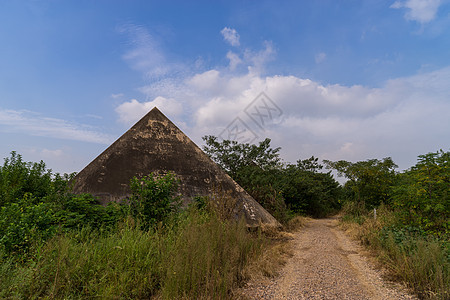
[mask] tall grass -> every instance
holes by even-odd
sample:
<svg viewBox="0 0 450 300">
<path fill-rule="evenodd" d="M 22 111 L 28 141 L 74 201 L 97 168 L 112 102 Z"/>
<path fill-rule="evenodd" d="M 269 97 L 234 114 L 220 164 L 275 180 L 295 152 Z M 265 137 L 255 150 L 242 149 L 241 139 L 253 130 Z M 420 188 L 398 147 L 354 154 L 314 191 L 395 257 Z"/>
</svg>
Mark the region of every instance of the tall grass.
<svg viewBox="0 0 450 300">
<path fill-rule="evenodd" d="M 374 250 L 380 260 L 393 277 L 404 282 L 416 292 L 421 299 L 450 299 L 450 243 L 445 240 L 440 240 L 426 234 L 418 228 L 402 225 L 396 213 L 382 205 L 377 211 L 377 218 L 375 219 L 372 211 L 365 210 L 364 206 L 350 203 L 344 206 L 343 226 L 364 244 Z"/>
<path fill-rule="evenodd" d="M 259 240 L 249 237 L 244 222 L 222 222 L 215 218 L 204 224 L 192 224 L 182 230 L 173 245 L 172 253 L 177 255 L 170 255 L 165 262 L 166 278 L 161 290 L 161 297 L 169 299 L 174 299 L 180 296 L 192 299 L 208 298 L 212 296 L 216 299 L 226 299 L 230 290 L 245 279 L 244 269 L 249 260 L 257 254 L 261 249 Z"/>
<path fill-rule="evenodd" d="M 174 225 L 154 230 L 144 231 L 130 222 L 123 224 L 119 230 L 111 233 L 85 228 L 75 232 L 58 235 L 40 249 L 35 249 L 34 258 L 24 265 L 18 265 L 11 260 L 2 262 L 0 268 L 0 298 L 34 299 L 39 298 L 61 299 L 84 298 L 117 299 L 127 298 L 134 299 L 147 299 L 153 297 L 165 299 L 203 299 L 208 298 L 223 299 L 228 298 L 232 288 L 238 286 L 245 278 L 244 270 L 249 261 L 254 259 L 262 252 L 263 238 L 248 233 L 244 222 L 224 221 L 211 214 L 207 215 L 192 208 L 182 220 L 178 220 Z"/>
</svg>

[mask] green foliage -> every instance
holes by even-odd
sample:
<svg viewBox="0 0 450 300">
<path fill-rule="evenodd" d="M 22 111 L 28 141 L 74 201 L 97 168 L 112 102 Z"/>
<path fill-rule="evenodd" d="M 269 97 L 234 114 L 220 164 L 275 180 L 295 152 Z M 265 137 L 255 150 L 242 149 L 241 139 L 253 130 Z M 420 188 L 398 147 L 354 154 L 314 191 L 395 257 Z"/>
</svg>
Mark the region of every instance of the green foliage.
<svg viewBox="0 0 450 300">
<path fill-rule="evenodd" d="M 280 183 L 280 188 L 287 204 L 291 209 L 298 213 L 303 212 L 316 217 L 322 217 L 334 212 L 340 208 L 339 200 L 340 194 L 340 187 L 338 182 L 332 177 L 331 172 L 325 173 L 319 171 L 324 167 L 318 163 L 318 159 L 313 156 L 311 158 L 297 161 L 297 165 L 287 165 L 283 170 L 283 179 Z"/>
<path fill-rule="evenodd" d="M 109 227 L 114 227 L 118 220 L 126 216 L 123 207 L 116 203 L 110 203 L 105 207 L 99 204 L 99 202 L 90 194 L 82 194 L 76 195 L 68 194 L 59 205 L 55 205 L 57 209 L 56 208 L 55 216 L 57 220 L 57 223 L 61 225 L 63 229 L 74 229 L 85 226 L 90 226 L 94 228 Z"/>
<path fill-rule="evenodd" d="M 279 156 L 280 147 L 273 149 L 269 145 L 271 140 L 267 138 L 258 145 L 255 145 L 247 143 L 239 143 L 235 141 L 226 140 L 219 142 L 217 137 L 213 136 L 206 136 L 202 139 L 207 143 L 202 149 L 233 178 L 238 178 L 241 170 L 248 166 L 256 166 L 263 170 L 270 170 L 278 168 L 280 165 L 281 160 Z"/>
<path fill-rule="evenodd" d="M 343 221 L 359 224 L 358 229 L 359 238 L 366 244 L 378 251 L 379 255 L 395 276 L 403 280 L 415 290 L 423 299 L 449 299 L 450 273 L 450 245 L 448 241 L 450 224 L 450 152 L 441 151 L 420 155 L 417 164 L 406 171 L 398 174 L 394 171 L 396 166 L 390 158 L 379 160 L 374 159 L 355 163 L 343 161 L 334 162 L 326 161 L 327 166 L 334 169 L 349 179 L 344 186 L 345 203 L 343 211 Z M 378 208 L 377 220 L 373 218 L 372 208 Z"/>
<path fill-rule="evenodd" d="M 54 235 L 58 229 L 55 225 L 55 220 L 54 213 L 51 206 L 47 203 L 33 201 L 31 194 L 25 194 L 23 198 L 16 202 L 10 203 L 0 208 L 0 252 L 6 253 L 12 255 L 21 255 L 26 253 L 31 246 L 38 244 Z"/>
<path fill-rule="evenodd" d="M 47 170 L 44 162 L 42 161 L 38 163 L 24 162 L 21 157 L 22 156 L 13 151 L 10 158 L 5 158 L 3 166 L 0 166 L 0 206 L 3 206 L 15 201 L 23 198 L 25 194 L 30 193 L 37 198 L 47 197 L 62 192 L 65 188 L 70 175 L 65 175 L 65 179 L 58 175 L 54 177 L 50 170 Z"/>
<path fill-rule="evenodd" d="M 69 177 L 51 173 L 43 164 L 24 163 L 19 155 L 13 154 L 1 169 L 0 244 L 0 299 L 55 298 L 59 299 L 102 298 L 148 299 L 155 296 L 163 299 L 196 298 L 229 299 L 231 289 L 241 284 L 245 277 L 245 269 L 249 261 L 261 253 L 263 238 L 248 233 L 245 222 L 230 221 L 226 216 L 230 213 L 228 201 L 219 201 L 222 207 L 213 207 L 207 198 L 198 198 L 194 205 L 183 211 L 179 211 L 179 202 L 175 196 L 176 182 L 174 173 L 159 177 L 151 174 L 140 179 L 134 178 L 131 182 L 132 195 L 127 205 L 111 204 L 105 207 L 98 204 L 95 198 L 90 194 L 74 195 L 69 192 Z"/>
<path fill-rule="evenodd" d="M 321 173 L 322 166 L 314 156 L 308 159 L 297 161 L 297 165 L 283 165 L 279 156 L 280 148 L 272 149 L 270 145 L 270 139 L 266 139 L 258 145 L 242 144 L 235 141 L 226 140 L 219 142 L 216 137 L 208 136 L 203 138 L 206 143 L 205 152 L 217 163 L 239 184 L 263 206 L 269 212 L 282 223 L 286 223 L 294 213 L 304 213 L 318 217 L 324 216 L 337 210 L 340 206 L 338 201 L 340 193 L 339 185 L 330 173 Z"/>
<path fill-rule="evenodd" d="M 430 233 L 438 235 L 449 235 L 450 231 L 450 152 L 445 152 L 441 150 L 435 153 L 429 153 L 424 155 L 420 155 L 417 164 L 407 171 L 401 174 L 398 183 L 394 189 L 393 205 L 401 212 L 402 220 L 405 224 L 409 224 L 415 226 L 419 226 Z"/>
<path fill-rule="evenodd" d="M 344 207 L 344 215 L 342 219 L 345 225 L 351 227 L 361 241 L 377 252 L 377 256 L 390 271 L 393 276 L 403 281 L 419 294 L 421 299 L 448 299 L 450 295 L 450 254 L 450 244 L 447 239 L 440 239 L 430 235 L 422 228 L 404 224 L 400 214 L 383 205 L 379 207 L 376 220 L 372 212 L 368 210 L 358 202 L 347 202 Z M 359 224 L 354 228 L 355 223 Z"/>
<path fill-rule="evenodd" d="M 98 228 L 114 226 L 123 215 L 122 209 L 116 205 L 110 205 L 106 207 L 101 206 L 92 195 L 74 195 L 69 193 L 69 183 L 73 175 L 66 175 L 53 174 L 51 170 L 47 170 L 43 162 L 37 163 L 23 162 L 22 157 L 13 151 L 10 158 L 5 159 L 4 165 L 0 169 L 0 251 L 5 255 L 11 255 L 24 260 L 31 247 L 38 247 L 58 232 L 70 230 L 85 226 L 90 226 Z"/>
<path fill-rule="evenodd" d="M 279 190 L 274 187 L 274 183 L 280 172 L 281 164 L 281 160 L 278 153 L 280 148 L 271 149 L 270 144 L 270 139 L 266 139 L 257 145 L 243 144 L 233 141 L 226 140 L 219 142 L 216 136 L 206 136 L 202 139 L 207 143 L 204 147 L 204 151 L 256 200 L 270 213 L 281 222 L 286 222 L 289 218 L 284 199 Z"/>
<path fill-rule="evenodd" d="M 180 202 L 178 198 L 174 197 L 177 187 L 177 181 L 175 175 L 171 173 L 159 177 L 152 174 L 141 178 L 133 177 L 130 183 L 130 187 L 132 194 L 130 200 L 130 206 L 132 215 L 140 222 L 142 227 L 146 229 L 156 225 L 160 222 L 164 223 L 172 214 L 178 210 L 180 206 Z"/>
<path fill-rule="evenodd" d="M 388 204 L 390 202 L 392 193 L 392 186 L 395 182 L 396 178 L 396 174 L 395 170 L 398 166 L 393 162 L 392 158 L 388 157 L 381 160 L 373 159 L 354 163 L 341 160 L 341 161 L 334 162 L 326 160 L 324 162 L 328 168 L 337 170 L 339 176 L 344 176 L 349 179 L 344 186 L 345 189 L 349 190 L 348 194 L 357 201 L 366 203 L 367 208 L 373 208 L 378 206 L 382 203 Z"/>
</svg>

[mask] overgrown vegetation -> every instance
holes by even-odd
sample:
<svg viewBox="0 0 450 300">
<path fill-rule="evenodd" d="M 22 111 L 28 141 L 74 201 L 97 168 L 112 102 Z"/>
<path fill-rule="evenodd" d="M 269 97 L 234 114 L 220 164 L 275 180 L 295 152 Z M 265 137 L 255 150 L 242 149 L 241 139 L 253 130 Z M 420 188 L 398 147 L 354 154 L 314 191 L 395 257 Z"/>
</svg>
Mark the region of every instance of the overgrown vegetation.
<svg viewBox="0 0 450 300">
<path fill-rule="evenodd" d="M 344 161 L 334 162 L 326 162 L 328 166 L 334 168 L 349 179 L 344 186 L 343 191 L 344 198 L 343 217 L 344 224 L 364 243 L 375 251 L 385 266 L 389 268 L 393 276 L 405 282 L 424 299 L 450 299 L 450 244 L 449 240 L 450 216 L 450 152 L 441 151 L 420 155 L 416 165 L 401 173 L 395 172 L 396 166 L 390 158 L 352 163 Z"/>
<path fill-rule="evenodd" d="M 20 156 L 13 152 L 0 169 L 0 192 L 1 196 L 0 227 L 0 298 L 16 298 L 20 299 L 39 298 L 120 298 L 143 299 L 158 297 L 165 299 L 186 298 L 193 299 L 210 298 L 225 299 L 230 297 L 231 291 L 249 277 L 249 261 L 256 261 L 270 241 L 260 234 L 247 232 L 246 223 L 227 219 L 207 201 L 200 205 L 194 205 L 182 210 L 174 197 L 176 182 L 173 173 L 158 177 L 151 174 L 142 178 L 134 178 L 131 182 L 132 195 L 129 204 L 100 206 L 91 195 L 74 195 L 70 193 L 70 176 L 59 176 L 46 169 L 44 163 L 25 163 Z"/>
</svg>

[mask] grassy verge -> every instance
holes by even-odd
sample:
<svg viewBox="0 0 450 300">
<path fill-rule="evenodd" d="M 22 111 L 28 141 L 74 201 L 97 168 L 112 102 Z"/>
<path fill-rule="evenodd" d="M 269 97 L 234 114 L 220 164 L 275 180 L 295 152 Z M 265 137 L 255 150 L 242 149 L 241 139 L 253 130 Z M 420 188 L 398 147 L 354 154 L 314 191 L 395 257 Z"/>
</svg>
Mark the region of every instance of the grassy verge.
<svg viewBox="0 0 450 300">
<path fill-rule="evenodd" d="M 156 230 L 144 231 L 130 222 L 122 224 L 120 229 L 113 232 L 104 232 L 87 228 L 74 232 L 58 235 L 38 249 L 33 249 L 33 253 L 28 262 L 18 263 L 11 259 L 0 262 L 0 298 L 32 299 L 37 298 L 77 299 L 82 298 L 120 299 L 124 298 L 143 299 L 154 297 L 164 299 L 204 299 L 208 298 L 223 299 L 229 298 L 231 290 L 243 283 L 248 276 L 248 263 L 257 259 L 268 240 L 258 233 L 248 233 L 245 224 L 241 222 L 223 221 L 213 215 L 207 215 L 196 210 L 192 210 L 174 226 Z"/>
<path fill-rule="evenodd" d="M 402 225 L 395 213 L 386 207 L 381 206 L 377 211 L 377 218 L 375 219 L 373 213 L 365 210 L 362 205 L 359 206 L 355 203 L 349 203 L 344 207 L 342 220 L 342 224 L 345 229 L 367 246 L 376 254 L 382 264 L 386 267 L 393 278 L 404 282 L 417 293 L 421 299 L 450 299 L 450 245 L 447 239 L 440 239 L 426 234 L 419 228 Z"/>
</svg>

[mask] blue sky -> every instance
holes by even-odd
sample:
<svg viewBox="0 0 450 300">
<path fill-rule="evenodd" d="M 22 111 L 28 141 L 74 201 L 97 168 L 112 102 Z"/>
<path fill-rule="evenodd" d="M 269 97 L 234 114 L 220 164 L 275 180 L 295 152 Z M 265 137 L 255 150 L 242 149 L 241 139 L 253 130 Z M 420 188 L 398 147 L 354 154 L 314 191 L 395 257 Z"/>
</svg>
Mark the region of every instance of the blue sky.
<svg viewBox="0 0 450 300">
<path fill-rule="evenodd" d="M 291 163 L 314 155 L 322 159 L 354 161 L 391 156 L 401 169 L 412 167 L 418 155 L 450 147 L 450 6 L 449 0 L 329 1 L 14 1 L 0 0 L 0 152 L 3 158 L 13 149 L 31 161 L 43 160 L 56 172 L 78 172 L 155 105 L 200 146 L 204 135 L 221 135 L 239 118 L 256 142 L 270 136 L 273 147 L 282 146 L 282 157 Z M 264 126 L 258 126 L 245 109 L 257 104 L 262 91 L 280 110 L 277 119 L 267 119 Z"/>
</svg>

